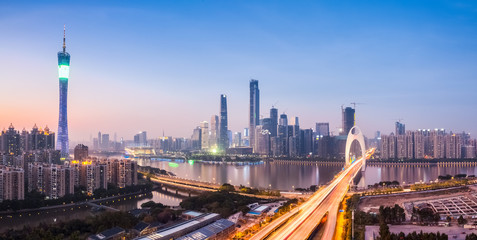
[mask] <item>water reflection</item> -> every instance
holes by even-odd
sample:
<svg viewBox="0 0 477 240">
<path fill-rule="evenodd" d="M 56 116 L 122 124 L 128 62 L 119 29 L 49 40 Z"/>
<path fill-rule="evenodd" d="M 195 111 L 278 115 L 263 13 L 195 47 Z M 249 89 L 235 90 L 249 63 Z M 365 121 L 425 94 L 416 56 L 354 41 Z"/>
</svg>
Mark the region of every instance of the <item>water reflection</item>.
<svg viewBox="0 0 477 240">
<path fill-rule="evenodd" d="M 243 185 L 255 187 L 266 188 L 270 186 L 274 189 L 287 190 L 300 187 L 308 187 L 311 185 L 325 184 L 333 179 L 334 175 L 339 172 L 343 167 L 337 164 L 295 163 L 273 162 L 267 162 L 257 165 L 247 165 L 215 164 L 196 162 L 193 165 L 186 162 L 179 162 L 173 166 L 169 165 L 168 162 L 146 159 L 139 159 L 138 164 L 164 169 L 174 173 L 179 177 L 196 180 L 215 183 L 230 183 L 234 185 Z M 477 166 L 447 166 L 445 167 L 436 165 L 426 166 L 403 166 L 367 166 L 365 172 L 363 181 L 365 185 L 372 185 L 381 181 L 397 181 L 403 183 L 427 182 L 436 180 L 439 175 L 454 175 L 458 174 L 477 175 Z"/>
<path fill-rule="evenodd" d="M 365 181 L 366 185 L 371 185 L 378 182 L 383 181 L 393 181 L 395 180 L 401 183 L 411 184 L 422 181 L 425 182 L 434 181 L 441 175 L 446 175 L 448 174 L 453 176 L 459 174 L 476 175 L 477 171 L 477 166 L 447 166 L 445 167 L 436 165 L 426 166 L 402 166 L 367 166 L 365 173 Z"/>
<path fill-rule="evenodd" d="M 293 163 L 271 162 L 266 162 L 262 164 L 249 165 L 216 164 L 196 162 L 194 164 L 184 163 L 177 163 L 177 165 L 170 165 L 169 162 L 146 159 L 138 159 L 138 164 L 142 166 L 151 166 L 157 168 L 164 169 L 173 173 L 179 177 L 207 182 L 214 183 L 230 183 L 234 185 L 242 185 L 263 188 L 270 188 L 284 190 L 291 190 L 300 187 L 307 187 L 314 185 L 324 184 L 331 180 L 343 167 L 338 164 L 330 165 L 326 166 L 313 163 Z"/>
</svg>

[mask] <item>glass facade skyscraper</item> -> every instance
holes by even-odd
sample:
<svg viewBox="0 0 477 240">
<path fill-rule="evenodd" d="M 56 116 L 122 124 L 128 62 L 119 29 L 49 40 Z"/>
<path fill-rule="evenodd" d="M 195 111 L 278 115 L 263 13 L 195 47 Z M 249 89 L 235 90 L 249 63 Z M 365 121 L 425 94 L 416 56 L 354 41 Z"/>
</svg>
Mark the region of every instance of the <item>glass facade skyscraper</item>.
<svg viewBox="0 0 477 240">
<path fill-rule="evenodd" d="M 223 151 L 224 151 L 229 147 L 228 126 L 227 105 L 227 99 L 226 95 L 222 94 L 220 97 L 220 117 L 219 138 L 219 149 Z"/>
<path fill-rule="evenodd" d="M 70 54 L 66 52 L 65 37 L 65 28 L 64 30 L 63 47 L 62 51 L 58 52 L 58 63 L 59 85 L 59 92 L 60 90 L 59 99 L 59 113 L 57 146 L 57 150 L 60 150 L 61 158 L 63 160 L 69 157 L 69 142 L 68 133 L 67 110 L 67 95 L 69 74 L 70 58 Z"/>
<path fill-rule="evenodd" d="M 250 82 L 250 103 L 249 122 L 249 126 L 250 138 L 249 136 L 250 147 L 255 148 L 255 127 L 260 124 L 260 118 L 259 97 L 259 93 L 258 80 L 251 79 Z"/>
<path fill-rule="evenodd" d="M 342 110 L 342 130 L 341 135 L 348 135 L 348 134 L 351 129 L 355 124 L 355 109 L 354 109 L 350 107 L 346 107 L 346 108 Z"/>
<path fill-rule="evenodd" d="M 395 135 L 404 135 L 405 133 L 405 124 L 398 122 L 396 122 L 395 125 Z"/>
<path fill-rule="evenodd" d="M 278 110 L 276 108 L 272 107 L 270 110 L 271 128 L 270 133 L 272 138 L 277 136 L 278 122 Z"/>
</svg>

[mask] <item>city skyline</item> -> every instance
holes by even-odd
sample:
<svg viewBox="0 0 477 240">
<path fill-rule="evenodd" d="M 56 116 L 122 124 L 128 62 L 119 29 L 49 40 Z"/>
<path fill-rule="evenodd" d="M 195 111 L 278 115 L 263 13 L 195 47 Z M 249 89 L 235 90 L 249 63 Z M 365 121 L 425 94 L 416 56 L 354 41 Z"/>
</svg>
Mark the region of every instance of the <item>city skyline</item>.
<svg viewBox="0 0 477 240">
<path fill-rule="evenodd" d="M 432 11 L 419 18 L 426 6 L 402 4 L 389 13 L 401 21 L 395 21 L 385 29 L 377 20 L 390 20 L 381 13 L 356 22 L 357 29 L 343 26 L 369 12 L 358 13 L 336 23 L 344 36 L 327 32 L 333 28 L 322 21 L 337 19 L 332 16 L 317 16 L 329 10 L 337 13 L 353 13 L 348 7 L 325 3 L 313 5 L 302 18 L 284 9 L 291 4 L 277 4 L 268 9 L 262 5 L 250 2 L 222 4 L 208 2 L 194 4 L 183 9 L 173 4 L 151 4 L 150 8 L 136 6 L 126 11 L 126 6 L 105 7 L 99 4 L 76 6 L 86 12 L 81 17 L 54 3 L 35 9 L 38 5 L 4 4 L 2 22 L 0 29 L 6 33 L 0 43 L 3 53 L 0 62 L 4 67 L 0 77 L 9 83 L 9 91 L 2 93 L 0 127 L 6 128 L 12 123 L 17 129 L 30 128 L 35 124 L 54 127 L 58 120 L 58 90 L 54 54 L 61 43 L 61 27 L 65 23 L 69 30 L 69 52 L 75 56 L 71 73 L 69 108 L 70 141 L 87 140 L 99 130 L 129 139 L 139 131 L 146 130 L 151 137 L 161 136 L 164 129 L 167 136 L 190 137 L 194 127 L 218 114 L 217 97 L 226 93 L 228 100 L 228 128 L 234 132 L 248 127 L 249 97 L 248 84 L 251 78 L 260 80 L 260 115 L 266 117 L 271 107 L 276 106 L 279 114 L 286 112 L 289 117 L 298 116 L 302 127 L 313 128 L 317 122 L 330 122 L 330 132 L 341 126 L 340 105 L 351 106 L 351 102 L 364 102 L 356 108 L 356 123 L 371 138 L 376 130 L 386 133 L 394 131 L 394 122 L 402 117 L 407 129 L 435 128 L 476 133 L 477 127 L 473 122 L 476 117 L 474 95 L 476 73 L 471 64 L 476 58 L 476 45 L 470 41 L 476 35 L 475 30 L 466 28 L 475 23 L 475 14 L 471 13 L 472 6 L 468 7 L 436 2 Z M 227 23 L 208 26 L 203 36 L 195 41 L 185 41 L 197 31 L 188 26 L 197 16 L 197 26 L 215 21 L 220 15 Z M 244 29 L 230 30 L 227 25 L 236 26 L 236 13 L 255 18 L 249 20 L 241 19 Z M 252 31 L 265 40 L 252 38 L 251 42 L 243 38 L 232 39 L 243 31 Z M 122 13 L 132 18 L 124 33 L 120 32 L 125 21 L 114 24 Z M 63 8 L 64 23 L 60 23 L 47 13 Z M 159 24 L 153 31 L 142 31 L 149 27 L 139 24 L 150 18 L 150 24 Z M 167 17 L 179 27 L 175 30 L 160 22 Z M 438 20 L 444 10 L 457 13 Z M 330 41 L 323 41 L 315 31 L 325 33 Z M 408 20 L 395 16 L 409 10 Z M 198 7 L 211 15 L 196 13 L 193 7 Z M 290 19 L 291 23 L 308 23 L 298 27 L 286 25 Z M 292 4 L 292 10 L 304 10 L 300 4 Z M 223 37 L 219 32 L 225 30 L 233 37 Z M 222 16 L 219 12 L 224 9 L 233 16 Z M 157 54 L 157 60 L 148 57 L 147 53 Z M 447 60 L 438 57 L 438 53 L 445 54 Z M 171 35 L 159 35 L 161 29 Z M 220 36 L 214 46 L 210 41 Z M 288 30 L 297 37 L 286 36 Z M 282 26 L 286 28 L 282 32 L 275 29 Z M 30 22 L 39 16 L 42 21 Z M 353 44 L 346 37 L 359 41 Z M 259 19 L 256 27 L 253 23 L 253 19 Z M 103 24 L 87 25 L 95 21 Z M 152 66 L 143 66 L 145 60 Z M 16 59 L 29 53 L 27 58 Z M 263 45 L 270 40 L 271 46 Z M 122 48 L 126 43 L 132 47 Z M 22 72 L 25 65 L 29 71 Z M 138 64 L 132 59 L 141 59 Z M 440 52 L 435 52 L 441 44 Z"/>
</svg>

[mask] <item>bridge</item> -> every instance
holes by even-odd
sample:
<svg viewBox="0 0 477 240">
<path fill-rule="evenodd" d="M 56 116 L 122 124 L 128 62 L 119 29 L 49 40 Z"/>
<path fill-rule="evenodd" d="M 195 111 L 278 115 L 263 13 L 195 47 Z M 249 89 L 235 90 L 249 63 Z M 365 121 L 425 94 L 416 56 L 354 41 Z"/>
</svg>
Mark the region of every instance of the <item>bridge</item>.
<svg viewBox="0 0 477 240">
<path fill-rule="evenodd" d="M 346 152 L 349 156 L 349 149 L 353 141 L 358 141 L 361 145 L 363 156 L 353 162 L 346 158 L 346 168 L 338 174 L 335 177 L 328 186 L 319 190 L 303 204 L 278 218 L 273 221 L 268 225 L 252 236 L 251 240 L 274 239 L 278 239 L 282 240 L 289 239 L 309 239 L 322 219 L 327 215 L 327 222 L 324 226 L 323 234 L 321 239 L 327 240 L 332 239 L 335 231 L 338 208 L 340 203 L 345 195 L 348 191 L 351 182 L 355 176 L 365 164 L 366 159 L 375 149 L 364 152 L 364 142 L 361 131 L 355 126 L 350 131 L 346 146 Z"/>
</svg>

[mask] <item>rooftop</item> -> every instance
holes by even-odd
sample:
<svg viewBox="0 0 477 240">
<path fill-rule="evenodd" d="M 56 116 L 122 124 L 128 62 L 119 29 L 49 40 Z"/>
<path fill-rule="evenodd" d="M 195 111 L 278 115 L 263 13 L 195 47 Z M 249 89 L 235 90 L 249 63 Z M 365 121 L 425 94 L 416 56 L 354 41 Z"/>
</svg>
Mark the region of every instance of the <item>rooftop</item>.
<svg viewBox="0 0 477 240">
<path fill-rule="evenodd" d="M 179 238 L 176 240 L 202 240 L 207 239 L 217 234 L 234 225 L 234 223 L 228 220 L 222 219 L 220 219 L 215 222 L 186 235 Z"/>
<path fill-rule="evenodd" d="M 173 234 L 201 223 L 210 219 L 215 218 L 219 216 L 219 214 L 214 213 L 210 213 L 208 214 L 203 214 L 200 216 L 184 222 L 156 232 L 148 235 L 138 239 L 143 240 L 153 240 L 160 239 L 167 236 L 173 235 Z"/>
<path fill-rule="evenodd" d="M 114 227 L 114 228 L 109 229 L 102 232 L 98 234 L 90 236 L 88 239 L 97 240 L 104 240 L 109 239 L 121 233 L 125 232 L 126 231 L 122 228 L 118 227 Z"/>
</svg>

